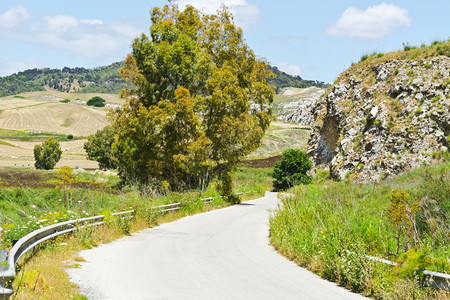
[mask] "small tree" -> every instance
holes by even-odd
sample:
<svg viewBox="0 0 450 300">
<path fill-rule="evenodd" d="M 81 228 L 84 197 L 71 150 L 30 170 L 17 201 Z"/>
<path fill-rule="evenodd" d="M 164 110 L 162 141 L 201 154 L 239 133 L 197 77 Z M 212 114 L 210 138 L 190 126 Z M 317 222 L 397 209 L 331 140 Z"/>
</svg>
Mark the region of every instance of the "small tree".
<svg viewBox="0 0 450 300">
<path fill-rule="evenodd" d="M 273 185 L 276 190 L 284 190 L 296 185 L 303 184 L 308 184 L 312 182 L 312 178 L 306 174 L 312 167 L 312 163 L 307 155 L 301 151 L 297 149 L 286 149 L 282 154 L 282 160 L 275 163 L 275 165 L 273 169 L 272 176 L 275 179 Z"/>
<path fill-rule="evenodd" d="M 68 166 L 63 166 L 58 170 L 57 174 L 57 178 L 56 182 L 57 184 L 55 188 L 59 190 L 63 191 L 63 196 L 64 204 L 68 206 L 68 200 L 67 195 L 70 191 L 71 194 L 74 190 L 71 185 L 76 182 L 76 177 L 75 179 L 72 175 L 72 170 L 73 169 Z"/>
<path fill-rule="evenodd" d="M 102 98 L 98 96 L 95 96 L 86 102 L 88 106 L 103 107 L 105 106 L 105 100 Z"/>
<path fill-rule="evenodd" d="M 62 152 L 59 141 L 52 138 L 47 138 L 40 146 L 39 144 L 35 145 L 34 149 L 35 165 L 36 169 L 43 169 L 48 170 L 53 169 L 57 162 L 60 160 Z"/>
</svg>

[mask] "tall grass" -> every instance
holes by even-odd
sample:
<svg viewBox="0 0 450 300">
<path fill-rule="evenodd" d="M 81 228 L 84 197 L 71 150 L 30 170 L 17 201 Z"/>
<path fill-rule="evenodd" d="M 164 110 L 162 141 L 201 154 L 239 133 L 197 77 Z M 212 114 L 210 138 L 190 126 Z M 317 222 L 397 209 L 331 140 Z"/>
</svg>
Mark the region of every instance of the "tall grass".
<svg viewBox="0 0 450 300">
<path fill-rule="evenodd" d="M 296 196 L 282 200 L 282 206 L 274 212 L 270 219 L 271 242 L 283 254 L 324 277 L 347 287 L 354 291 L 378 298 L 405 298 L 426 299 L 442 296 L 442 292 L 420 287 L 417 280 L 421 275 L 415 270 L 424 269 L 450 273 L 450 247 L 449 216 L 450 186 L 449 162 L 438 167 L 422 169 L 386 183 L 359 185 L 355 185 L 348 181 L 342 182 L 327 181 L 306 186 L 297 187 L 293 192 Z M 399 228 L 395 227 L 389 215 L 391 194 L 394 188 L 406 190 L 411 197 L 411 201 L 417 201 L 421 207 L 415 219 L 419 229 L 422 250 L 415 249 L 408 223 L 400 228 L 401 234 L 398 240 Z M 366 255 L 378 256 L 399 262 L 399 266 L 394 268 L 369 260 Z"/>
<path fill-rule="evenodd" d="M 266 190 L 272 190 L 273 187 L 271 174 L 272 170 L 271 168 L 254 168 L 242 167 L 237 169 L 234 182 L 235 184 L 235 192 L 240 192 L 246 197 L 253 197 L 264 196 Z"/>
</svg>

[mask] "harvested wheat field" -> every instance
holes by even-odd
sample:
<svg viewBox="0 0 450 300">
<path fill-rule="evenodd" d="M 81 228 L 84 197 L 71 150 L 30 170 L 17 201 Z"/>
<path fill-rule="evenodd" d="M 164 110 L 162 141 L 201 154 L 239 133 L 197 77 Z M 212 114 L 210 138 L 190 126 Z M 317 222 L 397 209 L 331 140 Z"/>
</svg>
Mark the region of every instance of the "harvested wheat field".
<svg viewBox="0 0 450 300">
<path fill-rule="evenodd" d="M 57 93 L 37 92 L 24 94 L 20 96 L 12 96 L 0 98 L 0 130 L 2 135 L 0 139 L 0 167 L 34 168 L 34 160 L 33 149 L 36 144 L 41 143 L 47 136 L 43 133 L 50 133 L 49 135 L 62 135 L 61 148 L 63 152 L 62 157 L 56 167 L 67 165 L 71 167 L 92 168 L 98 168 L 98 162 L 87 160 L 83 145 L 86 139 L 78 139 L 95 133 L 109 124 L 106 114 L 108 110 L 100 108 L 93 108 L 78 104 L 58 102 L 65 93 Z M 65 136 L 70 134 L 74 136 L 74 140 L 64 141 Z M 89 99 L 89 95 L 81 95 Z M 71 98 L 77 96 L 70 94 Z"/>
<path fill-rule="evenodd" d="M 20 107 L 3 111 L 0 115 L 0 128 L 7 129 L 32 131 L 36 132 L 40 131 L 51 132 L 66 134 L 71 134 L 75 136 L 87 136 L 108 125 L 108 121 L 106 115 L 108 111 L 97 109 L 92 109 L 79 105 L 68 103 L 55 103 L 49 102 L 47 103 L 40 103 L 29 106 Z"/>
<path fill-rule="evenodd" d="M 106 100 L 106 103 L 123 104 L 125 100 L 122 100 L 118 94 L 91 93 L 67 93 L 56 91 L 47 91 L 43 92 L 39 91 L 37 92 L 31 92 L 19 94 L 19 95 L 28 99 L 40 100 L 49 101 L 57 101 L 67 99 L 73 101 L 80 100 L 85 102 L 95 96 L 98 96 Z"/>
<path fill-rule="evenodd" d="M 0 139 L 0 167 L 32 168 L 34 168 L 35 159 L 34 161 L 33 149 L 35 145 L 41 143 L 39 142 L 5 141 Z M 56 166 L 56 168 L 66 165 L 73 168 L 78 167 L 85 169 L 94 169 L 98 168 L 98 163 L 95 161 L 86 160 L 86 153 L 83 147 L 84 143 L 88 140 L 82 139 L 84 140 L 77 140 L 62 142 L 60 142 L 61 148 L 63 152 L 61 159 Z"/>
</svg>

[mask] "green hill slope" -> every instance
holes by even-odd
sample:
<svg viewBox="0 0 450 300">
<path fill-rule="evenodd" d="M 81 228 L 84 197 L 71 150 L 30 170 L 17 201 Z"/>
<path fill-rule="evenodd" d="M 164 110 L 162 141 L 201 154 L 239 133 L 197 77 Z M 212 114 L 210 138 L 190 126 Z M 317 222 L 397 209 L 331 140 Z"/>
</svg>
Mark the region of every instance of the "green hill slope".
<svg viewBox="0 0 450 300">
<path fill-rule="evenodd" d="M 28 92 L 51 90 L 63 92 L 92 93 L 101 93 L 118 94 L 127 85 L 119 76 L 119 70 L 123 66 L 123 62 L 117 62 L 110 65 L 91 69 L 75 67 L 75 68 L 52 69 L 48 68 L 38 69 L 31 69 L 8 76 L 4 77 L 0 77 L 0 97 Z M 269 79 L 270 84 L 274 85 L 277 90 L 283 87 L 298 87 L 302 88 L 311 86 L 322 87 L 328 86 L 325 83 L 312 80 L 304 80 L 298 76 L 292 76 L 279 70 L 275 67 L 269 67 L 277 77 Z"/>
</svg>

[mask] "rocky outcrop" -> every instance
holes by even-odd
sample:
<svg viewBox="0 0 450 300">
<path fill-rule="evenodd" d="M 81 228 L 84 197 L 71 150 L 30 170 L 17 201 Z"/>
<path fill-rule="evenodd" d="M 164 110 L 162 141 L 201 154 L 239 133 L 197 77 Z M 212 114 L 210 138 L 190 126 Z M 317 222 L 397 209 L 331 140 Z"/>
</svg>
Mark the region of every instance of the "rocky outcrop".
<svg viewBox="0 0 450 300">
<path fill-rule="evenodd" d="M 286 102 L 282 102 L 274 107 L 277 114 L 277 119 L 281 121 L 295 123 L 301 126 L 311 126 L 313 121 L 313 116 L 312 111 L 317 102 L 324 93 L 326 89 L 322 88 L 312 87 L 302 89 L 296 88 L 286 88 L 281 91 L 280 95 L 292 98 L 291 100 Z"/>
<path fill-rule="evenodd" d="M 308 152 L 317 168 L 329 167 L 332 176 L 339 179 L 349 177 L 358 182 L 377 181 L 407 171 L 423 164 L 437 162 L 449 146 L 450 116 L 449 112 L 450 102 L 450 58 L 446 56 L 410 59 L 391 59 L 387 57 L 373 57 L 352 67 L 343 73 L 315 106 L 313 110 L 314 125 L 308 145 Z"/>
</svg>

